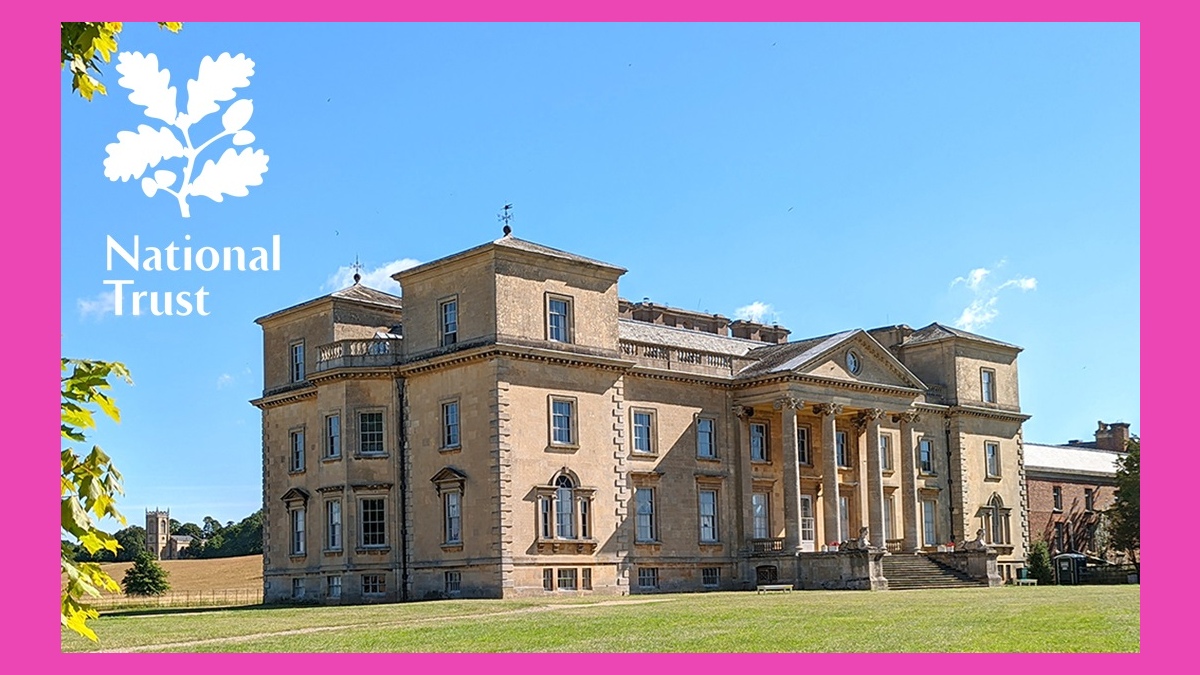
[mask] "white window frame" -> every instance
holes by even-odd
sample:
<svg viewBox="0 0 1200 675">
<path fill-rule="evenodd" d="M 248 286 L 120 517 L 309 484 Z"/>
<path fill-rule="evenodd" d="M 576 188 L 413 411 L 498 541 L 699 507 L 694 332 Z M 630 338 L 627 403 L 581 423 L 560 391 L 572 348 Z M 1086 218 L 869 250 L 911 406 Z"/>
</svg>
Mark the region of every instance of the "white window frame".
<svg viewBox="0 0 1200 675">
<path fill-rule="evenodd" d="M 551 294 L 547 294 L 545 310 L 546 322 L 546 335 L 548 341 L 569 344 L 574 342 L 573 300 L 570 296 Z M 555 303 L 563 303 L 565 311 L 560 314 L 553 311 Z M 555 316 L 562 316 L 562 325 L 556 327 Z"/>
<path fill-rule="evenodd" d="M 342 506 L 341 500 L 331 500 L 326 502 L 326 543 L 326 550 L 333 551 L 341 551 L 343 548 L 343 519 L 341 506 Z"/>
<path fill-rule="evenodd" d="M 457 545 L 462 544 L 462 493 L 458 490 L 448 490 L 442 494 L 443 514 L 443 542 L 447 545 Z"/>
<path fill-rule="evenodd" d="M 894 471 L 891 437 L 891 434 L 880 433 L 878 437 L 881 471 L 888 472 Z"/>
<path fill-rule="evenodd" d="M 577 399 L 563 396 L 549 396 L 549 431 L 550 445 L 562 447 L 578 447 L 578 421 Z M 566 427 L 560 426 L 559 421 L 565 416 L 555 409 L 557 405 L 566 405 Z M 565 440 L 560 437 L 560 431 L 565 432 L 567 436 Z"/>
<path fill-rule="evenodd" d="M 305 429 L 301 427 L 289 431 L 289 473 L 300 473 L 305 471 L 306 456 L 305 447 Z"/>
<path fill-rule="evenodd" d="M 797 438 L 798 460 L 801 465 L 812 466 L 812 457 L 810 441 L 811 436 L 809 427 L 805 425 L 797 425 Z"/>
<path fill-rule="evenodd" d="M 980 369 L 981 385 L 981 400 L 985 403 L 997 403 L 996 380 L 996 373 L 995 369 L 985 367 Z"/>
<path fill-rule="evenodd" d="M 290 556 L 306 556 L 306 507 L 300 506 L 289 510 L 290 526 Z"/>
<path fill-rule="evenodd" d="M 922 546 L 936 546 L 938 541 L 937 524 L 937 509 L 936 500 L 930 499 L 921 499 L 922 519 Z"/>
<path fill-rule="evenodd" d="M 361 591 L 363 596 L 370 597 L 376 597 L 386 595 L 386 578 L 384 574 L 380 573 L 361 574 Z M 367 589 L 373 587 L 371 591 Z"/>
<path fill-rule="evenodd" d="M 387 548 L 388 544 L 387 527 L 387 499 L 383 496 L 367 496 L 358 498 L 358 540 L 359 548 L 366 549 L 376 549 Z M 367 521 L 367 502 L 379 502 L 378 512 L 380 518 L 378 522 L 379 528 L 379 533 L 371 533 L 372 540 L 368 543 Z M 374 540 L 375 536 L 379 536 L 379 541 Z M 370 524 L 375 525 L 376 521 L 372 520 Z M 372 508 L 372 513 L 376 509 Z"/>
<path fill-rule="evenodd" d="M 556 576 L 556 585 L 559 590 L 578 590 L 579 586 L 579 576 L 577 568 L 558 568 Z"/>
<path fill-rule="evenodd" d="M 304 381 L 306 376 L 305 361 L 305 343 L 303 339 L 290 343 L 291 371 L 291 382 L 296 383 Z"/>
<path fill-rule="evenodd" d="M 984 441 L 985 461 L 985 472 L 987 478 L 1001 478 L 1001 467 L 1000 444 L 994 441 Z"/>
<path fill-rule="evenodd" d="M 846 431 L 835 431 L 835 443 L 836 463 L 838 468 L 852 468 L 852 460 L 850 453 L 849 438 Z"/>
<path fill-rule="evenodd" d="M 769 425 L 764 422 L 751 422 L 749 425 L 749 433 L 750 457 L 752 462 L 770 463 L 769 442 L 770 434 Z"/>
<path fill-rule="evenodd" d="M 1063 492 L 1061 486 L 1052 486 L 1053 511 L 1063 511 Z"/>
<path fill-rule="evenodd" d="M 461 593 L 461 571 L 444 571 L 444 592 L 448 595 L 456 595 Z"/>
<path fill-rule="evenodd" d="M 438 305 L 438 323 L 439 347 L 445 347 L 452 346 L 458 343 L 459 313 L 457 303 L 457 295 L 439 300 Z"/>
<path fill-rule="evenodd" d="M 341 598 L 342 594 L 342 577 L 339 575 L 328 575 L 326 578 L 326 595 L 328 598 L 335 599 Z"/>
<path fill-rule="evenodd" d="M 656 414 L 653 409 L 639 408 L 634 408 L 630 410 L 631 446 L 633 454 L 646 455 L 657 455 L 657 446 L 656 439 L 657 433 Z"/>
<path fill-rule="evenodd" d="M 641 589 L 655 589 L 659 588 L 659 576 L 657 567 L 638 567 L 638 587 Z"/>
<path fill-rule="evenodd" d="M 752 493 L 752 512 L 753 534 L 753 539 L 766 539 L 771 538 L 770 519 L 770 493 L 757 491 Z"/>
<path fill-rule="evenodd" d="M 324 433 L 325 439 L 325 459 L 336 459 L 341 457 L 342 449 L 341 450 L 342 438 L 340 419 L 340 411 L 325 415 Z"/>
<path fill-rule="evenodd" d="M 696 419 L 696 427 L 697 457 L 704 459 L 713 459 L 717 458 L 716 444 L 716 422 L 715 418 L 706 416 L 698 416 Z M 702 440 L 707 436 L 707 443 Z M 707 431 L 704 430 L 704 425 L 708 427 Z"/>
<path fill-rule="evenodd" d="M 720 567 L 706 567 L 702 569 L 702 586 L 706 588 L 718 588 L 720 585 Z"/>
<path fill-rule="evenodd" d="M 442 429 L 442 449 L 454 449 L 461 448 L 461 423 L 459 398 L 442 402 L 441 407 Z"/>
<path fill-rule="evenodd" d="M 918 440 L 917 449 L 918 470 L 920 474 L 930 476 L 936 475 L 936 458 L 933 440 L 928 437 L 922 437 Z M 928 448 L 928 467 L 926 467 L 926 463 L 922 458 L 922 453 Z"/>
<path fill-rule="evenodd" d="M 592 541 L 591 503 L 593 488 L 583 488 L 575 478 L 565 473 L 559 473 L 552 481 L 550 485 L 538 487 L 537 512 L 538 539 L 542 541 Z"/>
<path fill-rule="evenodd" d="M 894 535 L 895 502 L 894 495 L 890 494 L 884 496 L 882 503 L 883 531 L 885 541 L 895 538 Z"/>
<path fill-rule="evenodd" d="M 814 499 L 812 495 L 801 494 L 800 497 L 800 528 L 801 534 L 800 538 L 801 542 L 815 542 L 815 520 Z"/>
<path fill-rule="evenodd" d="M 700 489 L 698 496 L 698 508 L 700 539 L 700 543 L 716 543 L 720 541 L 719 530 L 718 490 L 713 488 Z M 709 502 L 706 504 L 706 497 Z"/>
<path fill-rule="evenodd" d="M 386 417 L 383 410 L 374 409 L 357 411 L 358 453 L 363 456 L 382 456 L 387 454 Z M 366 416 L 378 416 L 379 426 L 378 432 L 374 430 L 366 431 Z M 368 438 L 366 434 L 371 434 L 371 444 L 373 448 L 375 444 L 374 436 L 378 433 L 378 449 L 372 449 L 367 449 Z"/>
<path fill-rule="evenodd" d="M 305 588 L 304 579 L 300 578 L 292 578 L 292 599 L 303 599 L 305 594 Z"/>
<path fill-rule="evenodd" d="M 657 542 L 657 531 L 655 515 L 655 488 L 651 487 L 640 486 L 635 488 L 634 493 L 635 517 L 635 542 L 644 543 Z"/>
<path fill-rule="evenodd" d="M 842 493 L 839 497 L 839 524 L 840 528 L 839 537 L 839 541 L 849 541 L 850 526 L 849 522 L 850 518 L 849 496 Z"/>
</svg>

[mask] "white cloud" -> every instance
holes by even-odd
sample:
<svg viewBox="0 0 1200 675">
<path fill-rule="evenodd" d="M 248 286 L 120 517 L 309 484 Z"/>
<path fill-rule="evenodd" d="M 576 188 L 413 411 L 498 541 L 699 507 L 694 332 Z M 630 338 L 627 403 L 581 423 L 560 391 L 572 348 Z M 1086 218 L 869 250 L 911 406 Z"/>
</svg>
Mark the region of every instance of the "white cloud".
<svg viewBox="0 0 1200 675">
<path fill-rule="evenodd" d="M 756 301 L 748 305 L 739 308 L 735 310 L 734 315 L 735 319 L 750 321 L 758 323 L 762 323 L 767 316 L 771 315 L 774 321 L 778 322 L 778 314 L 774 312 L 773 306 L 760 301 Z"/>
<path fill-rule="evenodd" d="M 418 260 L 405 258 L 388 262 L 374 269 L 361 271 L 361 283 L 371 288 L 393 294 L 399 295 L 401 290 L 398 283 L 391 279 L 391 275 L 422 263 Z M 324 290 L 335 291 L 345 288 L 353 284 L 354 268 L 350 266 L 342 266 L 333 274 L 329 277 L 323 286 Z"/>
<path fill-rule="evenodd" d="M 102 292 L 93 299 L 77 299 L 77 307 L 81 318 L 93 318 L 100 319 L 105 315 L 115 312 L 115 292 Z"/>
<path fill-rule="evenodd" d="M 222 389 L 233 384 L 234 382 L 234 377 L 228 373 L 224 373 L 217 378 L 216 385 L 218 389 Z"/>
<path fill-rule="evenodd" d="M 983 268 L 977 268 L 970 271 L 966 277 L 957 277 L 951 282 L 951 287 L 961 282 L 973 293 L 974 297 L 954 323 L 956 327 L 971 331 L 981 328 L 991 323 L 999 315 L 998 304 L 1000 292 L 1007 288 L 1016 288 L 1022 291 L 1037 290 L 1037 279 L 1032 277 L 1016 277 L 997 284 L 987 283 L 988 278 L 994 270 Z M 1002 260 L 995 268 L 1003 267 L 1006 262 Z"/>
</svg>

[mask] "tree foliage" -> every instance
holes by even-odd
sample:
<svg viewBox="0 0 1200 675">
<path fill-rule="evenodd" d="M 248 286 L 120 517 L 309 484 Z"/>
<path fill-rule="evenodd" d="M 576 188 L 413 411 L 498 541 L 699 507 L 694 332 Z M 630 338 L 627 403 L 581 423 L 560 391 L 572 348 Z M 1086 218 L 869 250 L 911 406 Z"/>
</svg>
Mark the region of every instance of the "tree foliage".
<svg viewBox="0 0 1200 675">
<path fill-rule="evenodd" d="M 109 516 L 124 525 L 126 521 L 115 506 L 115 495 L 122 494 L 121 477 L 110 458 L 96 445 L 85 455 L 78 454 L 71 446 L 61 450 L 61 530 L 74 541 L 65 540 L 61 550 L 61 570 L 66 580 L 61 592 L 61 619 L 62 625 L 94 641 L 98 638 L 85 622 L 90 618 L 98 618 L 98 613 L 85 603 L 85 596 L 99 597 L 101 590 L 120 591 L 117 583 L 94 562 L 75 563 L 76 545 L 93 556 L 103 549 L 116 555 L 120 545 L 117 539 L 98 528 L 95 521 Z M 67 359 L 61 359 L 61 436 L 68 441 L 82 443 L 86 441 L 85 431 L 95 428 L 94 409 L 99 410 L 114 421 L 120 422 L 119 410 L 106 392 L 111 388 L 109 377 L 118 378 L 132 384 L 127 369 L 121 363 Z"/>
<path fill-rule="evenodd" d="M 62 22 L 60 26 L 61 59 L 60 64 L 62 68 L 69 68 L 72 74 L 72 89 L 85 99 L 91 101 L 95 93 L 106 94 L 106 87 L 92 74 L 101 75 L 100 62 L 108 63 L 118 47 L 117 38 L 122 29 L 122 22 Z M 182 22 L 158 22 L 159 27 L 177 33 L 182 27 Z"/>
<path fill-rule="evenodd" d="M 206 532 L 212 529 L 213 533 L 202 541 L 195 541 L 180 554 L 185 557 L 198 558 L 213 558 L 230 557 L 263 553 L 262 536 L 263 530 L 261 509 L 238 523 L 230 523 L 224 526 L 210 516 L 204 519 Z"/>
<path fill-rule="evenodd" d="M 168 572 L 162 568 L 149 551 L 143 549 L 137 553 L 132 566 L 127 570 L 122 582 L 124 591 L 127 595 L 150 596 L 159 596 L 169 591 Z"/>
<path fill-rule="evenodd" d="M 1054 576 L 1048 546 L 1045 541 L 1036 541 L 1032 545 L 1027 558 L 1027 569 L 1029 578 L 1036 579 L 1039 584 L 1045 585 L 1054 583 Z"/>
<path fill-rule="evenodd" d="M 1140 439 L 1134 438 L 1127 443 L 1127 454 L 1118 461 L 1114 504 L 1105 512 L 1109 519 L 1109 540 L 1112 547 L 1127 552 L 1134 564 L 1138 564 L 1137 553 L 1140 548 Z"/>
</svg>

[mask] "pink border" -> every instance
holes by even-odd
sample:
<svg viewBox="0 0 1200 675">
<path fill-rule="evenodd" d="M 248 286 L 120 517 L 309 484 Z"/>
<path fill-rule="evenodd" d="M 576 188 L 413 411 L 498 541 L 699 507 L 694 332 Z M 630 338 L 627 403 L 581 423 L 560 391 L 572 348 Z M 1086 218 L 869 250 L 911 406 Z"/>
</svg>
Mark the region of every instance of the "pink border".
<svg viewBox="0 0 1200 675">
<path fill-rule="evenodd" d="M 797 7 L 795 2 L 740 2 L 727 7 L 695 3 L 618 0 L 591 3 L 533 0 L 503 3 L 462 2 L 404 8 L 336 5 L 337 10 L 300 9 L 288 4 L 208 2 L 201 8 L 176 13 L 159 2 L 136 0 L 108 4 L 106 13 L 119 6 L 125 18 L 203 20 L 379 21 L 516 20 L 587 21 L 1132 21 L 1141 23 L 1145 234 L 1142 244 L 1145 397 L 1142 436 L 1150 442 L 1145 489 L 1147 542 L 1161 541 L 1190 517 L 1160 518 L 1156 514 L 1190 512 L 1169 485 L 1162 461 L 1161 403 L 1198 373 L 1194 362 L 1178 357 L 1191 350 L 1167 343 L 1167 319 L 1175 308 L 1173 294 L 1193 290 L 1184 274 L 1197 241 L 1188 207 L 1196 188 L 1197 133 L 1195 3 L 1178 2 L 1151 9 L 1138 2 L 1011 0 L 993 6 L 957 1 L 831 3 L 818 7 Z M 10 523 L 23 524 L 26 504 L 37 504 L 27 518 L 35 528 L 34 565 L 20 565 L 18 556 L 32 550 L 17 536 L 10 543 L 9 574 L 6 643 L 21 646 L 8 657 L 56 671 L 102 667 L 127 672 L 207 672 L 217 660 L 232 666 L 354 667 L 384 665 L 395 667 L 519 668 L 563 659 L 550 655 L 437 656 L 419 655 L 133 655 L 81 656 L 60 654 L 50 595 L 59 583 L 53 565 L 52 457 L 53 402 L 50 375 L 58 356 L 59 276 L 47 275 L 47 260 L 59 260 L 59 176 L 59 73 L 48 50 L 57 42 L 49 12 L 70 18 L 97 13 L 96 4 L 71 1 L 56 3 L 19 3 L 11 10 L 7 76 L 9 134 L 3 180 L 12 286 L 1 298 L 11 355 L 8 399 L 18 399 L 7 467 L 10 475 L 37 475 L 37 481 L 10 481 Z M 1190 526 L 1171 550 L 1182 555 L 1164 559 L 1152 543 L 1143 548 L 1147 585 L 1143 587 L 1142 653 L 1137 655 L 972 655 L 855 655 L 852 664 L 893 668 L 967 667 L 976 673 L 1015 668 L 1082 667 L 1092 672 L 1127 671 L 1132 666 L 1167 665 L 1193 645 L 1191 606 L 1194 560 L 1181 559 L 1198 551 Z M 573 659 L 570 666 L 589 672 L 616 667 L 724 670 L 752 667 L 846 667 L 846 655 L 693 656 L 611 655 Z M 1171 469 L 1181 475 L 1195 475 L 1195 449 L 1171 448 Z M 34 326 L 34 338 L 13 335 L 17 327 Z M 1177 569 L 1186 584 L 1163 581 Z M 1186 423 L 1193 408 L 1183 403 L 1180 420 Z M 1169 370 L 1162 355 L 1173 354 Z"/>
</svg>

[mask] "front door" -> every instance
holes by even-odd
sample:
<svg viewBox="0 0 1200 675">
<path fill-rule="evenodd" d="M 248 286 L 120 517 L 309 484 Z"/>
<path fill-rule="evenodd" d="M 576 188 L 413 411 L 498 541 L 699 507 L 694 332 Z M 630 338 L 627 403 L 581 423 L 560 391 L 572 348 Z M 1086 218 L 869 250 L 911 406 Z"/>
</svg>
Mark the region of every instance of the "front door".
<svg viewBox="0 0 1200 675">
<path fill-rule="evenodd" d="M 813 498 L 809 495 L 801 495 L 800 498 L 801 515 L 800 520 L 800 550 L 804 552 L 812 552 L 816 550 L 815 543 L 815 519 L 813 509 Z"/>
</svg>

